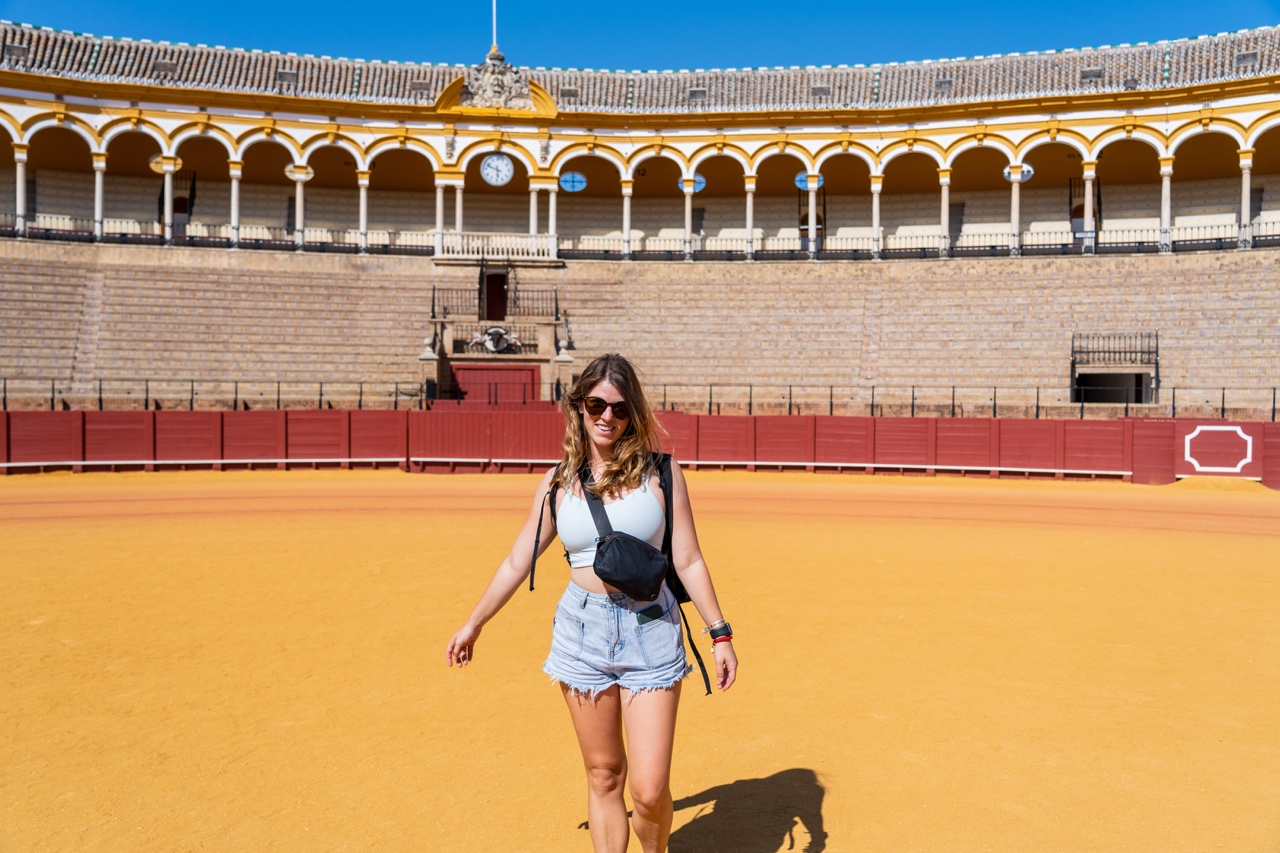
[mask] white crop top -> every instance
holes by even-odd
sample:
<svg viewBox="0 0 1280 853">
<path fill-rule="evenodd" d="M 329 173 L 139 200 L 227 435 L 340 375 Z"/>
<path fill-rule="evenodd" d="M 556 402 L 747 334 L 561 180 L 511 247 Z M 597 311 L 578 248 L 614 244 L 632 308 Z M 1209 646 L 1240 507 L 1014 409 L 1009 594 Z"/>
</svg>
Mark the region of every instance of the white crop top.
<svg viewBox="0 0 1280 853">
<path fill-rule="evenodd" d="M 653 492 L 646 483 L 621 499 L 605 504 L 605 512 L 614 531 L 624 532 L 646 541 L 655 548 L 662 548 L 665 529 L 665 516 L 662 506 Z M 556 516 L 557 530 L 571 568 L 584 568 L 594 565 L 598 533 L 586 501 L 571 490 L 565 490 L 564 498 Z"/>
</svg>

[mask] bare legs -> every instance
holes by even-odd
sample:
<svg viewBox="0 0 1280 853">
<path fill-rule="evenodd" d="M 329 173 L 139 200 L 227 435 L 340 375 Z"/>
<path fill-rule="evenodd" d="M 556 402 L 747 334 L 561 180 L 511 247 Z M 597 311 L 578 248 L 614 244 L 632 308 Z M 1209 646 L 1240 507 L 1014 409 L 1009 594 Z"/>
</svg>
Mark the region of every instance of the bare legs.
<svg viewBox="0 0 1280 853">
<path fill-rule="evenodd" d="M 679 682 L 671 689 L 631 693 L 612 686 L 593 701 L 561 685 L 579 742 L 588 779 L 588 823 L 595 853 L 623 853 L 627 848 L 629 836 L 623 786 L 628 779 L 634 807 L 632 826 L 644 853 L 665 853 L 672 820 L 672 798 L 669 784 L 675 725 L 680 691 Z M 624 728 L 631 755 L 629 764 L 623 737 Z"/>
</svg>

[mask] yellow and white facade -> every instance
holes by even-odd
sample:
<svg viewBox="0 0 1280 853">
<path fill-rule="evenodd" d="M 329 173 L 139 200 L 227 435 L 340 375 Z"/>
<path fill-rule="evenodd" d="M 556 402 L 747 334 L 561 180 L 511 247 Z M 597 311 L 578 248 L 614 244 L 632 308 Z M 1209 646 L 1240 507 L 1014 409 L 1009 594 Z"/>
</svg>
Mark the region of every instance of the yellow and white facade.
<svg viewBox="0 0 1280 853">
<path fill-rule="evenodd" d="M 0 163 L 0 223 L 17 236 L 429 254 L 441 259 L 701 258 L 825 259 L 1250 247 L 1280 234 L 1280 37 L 1273 28 L 1165 44 L 851 68 L 652 72 L 572 72 L 493 65 L 525 78 L 528 96 L 518 107 L 478 106 L 465 81 L 477 68 L 377 63 L 106 39 L 5 24 L 0 69 L 0 125 L 11 143 Z M 493 187 L 482 176 L 482 163 L 495 153 L 511 164 L 508 182 Z"/>
</svg>

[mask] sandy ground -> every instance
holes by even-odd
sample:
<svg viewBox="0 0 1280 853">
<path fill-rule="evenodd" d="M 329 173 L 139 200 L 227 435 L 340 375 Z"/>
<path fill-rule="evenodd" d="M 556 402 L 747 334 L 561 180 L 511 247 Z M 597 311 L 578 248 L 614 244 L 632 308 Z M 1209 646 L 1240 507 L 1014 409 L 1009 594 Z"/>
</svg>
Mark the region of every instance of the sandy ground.
<svg viewBox="0 0 1280 853">
<path fill-rule="evenodd" d="M 737 687 L 707 699 L 691 680 L 684 695 L 673 784 L 678 806 L 672 852 L 756 853 L 805 848 L 822 828 L 828 851 L 1277 851 L 1280 837 L 1280 495 L 1249 483 L 1185 482 L 1176 486 L 698 472 L 689 476 L 700 532 L 743 662 Z M 461 672 L 443 666 L 443 648 L 506 549 L 532 498 L 534 476 L 413 476 L 392 472 L 214 472 L 0 477 L 0 851 L 587 851 L 583 775 L 561 697 L 541 672 L 554 604 L 567 576 L 554 545 L 534 594 L 522 590 L 480 639 L 477 663 Z"/>
</svg>

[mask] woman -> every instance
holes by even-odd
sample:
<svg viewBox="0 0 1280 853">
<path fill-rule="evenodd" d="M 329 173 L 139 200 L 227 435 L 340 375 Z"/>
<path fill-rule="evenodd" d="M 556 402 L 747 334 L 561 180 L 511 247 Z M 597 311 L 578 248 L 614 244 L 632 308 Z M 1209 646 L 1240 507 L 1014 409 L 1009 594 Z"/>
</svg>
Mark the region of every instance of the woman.
<svg viewBox="0 0 1280 853">
<path fill-rule="evenodd" d="M 673 809 L 669 778 L 681 681 L 688 673 L 678 605 L 665 582 L 656 602 L 631 600 L 596 576 L 593 570 L 597 534 L 578 472 L 585 466 L 591 473 L 587 487 L 602 498 L 611 526 L 660 547 L 665 533 L 666 509 L 651 450 L 657 446 L 655 419 L 630 362 L 613 353 L 591 361 L 560 405 L 567 422 L 562 462 L 540 481 L 529 517 L 465 625 L 451 639 L 446 650 L 449 666 L 470 664 L 481 629 L 501 609 L 529 573 L 535 554 L 535 536 L 541 521 L 536 553 L 541 555 L 558 531 L 570 565 L 570 582 L 556 609 L 551 652 L 543 668 L 560 686 L 576 732 L 587 775 L 589 831 L 595 853 L 621 853 L 630 839 L 622 785 L 627 781 L 634 806 L 632 827 L 645 853 L 666 851 Z M 737 661 L 697 539 L 685 479 L 672 460 L 672 556 L 677 575 L 712 634 L 717 685 L 728 690 L 736 678 Z M 558 484 L 555 514 L 544 513 L 551 484 Z M 624 748 L 624 727 L 631 754 Z"/>
</svg>

